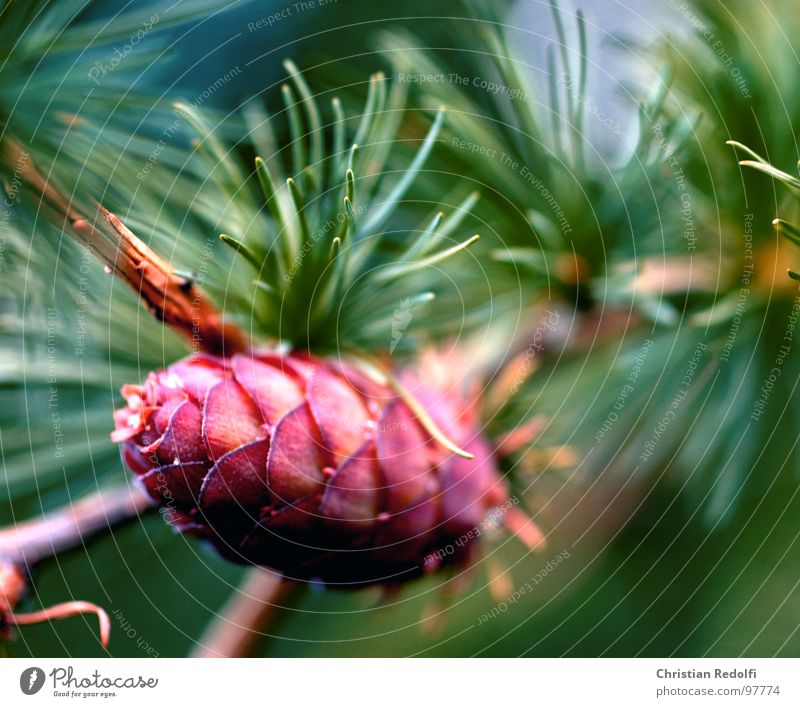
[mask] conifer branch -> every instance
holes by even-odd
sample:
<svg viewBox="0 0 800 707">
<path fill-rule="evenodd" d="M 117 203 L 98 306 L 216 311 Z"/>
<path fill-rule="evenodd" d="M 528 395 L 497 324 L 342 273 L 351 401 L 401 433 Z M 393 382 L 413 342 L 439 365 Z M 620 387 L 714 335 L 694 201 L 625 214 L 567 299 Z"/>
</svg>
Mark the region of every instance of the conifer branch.
<svg viewBox="0 0 800 707">
<path fill-rule="evenodd" d="M 244 336 L 237 327 L 223 322 L 222 317 L 197 286 L 190 280 L 176 274 L 170 265 L 162 259 L 125 226 L 119 218 L 104 208 L 99 206 L 97 219 L 93 222 L 83 219 L 72 221 L 72 227 L 81 242 L 85 245 L 117 276 L 136 292 L 153 316 L 177 330 L 188 339 L 193 347 L 207 352 L 230 355 L 242 351 L 245 347 Z"/>
<path fill-rule="evenodd" d="M 107 613 L 101 607 L 86 601 L 71 601 L 28 613 L 16 613 L 14 609 L 24 596 L 28 587 L 27 570 L 39 561 L 83 544 L 87 538 L 111 527 L 136 517 L 153 506 L 153 500 L 135 485 L 98 492 L 43 517 L 23 522 L 0 531 L 0 632 L 8 626 L 28 625 L 67 618 L 86 613 L 94 613 L 98 618 L 101 644 L 106 648 L 110 634 L 110 623 Z"/>
<path fill-rule="evenodd" d="M 222 316 L 199 288 L 190 280 L 177 274 L 169 263 L 162 259 L 127 227 L 116 215 L 98 204 L 95 218 L 90 218 L 30 163 L 23 177 L 40 199 L 39 205 L 52 221 L 62 226 L 112 273 L 121 279 L 136 293 L 153 316 L 175 329 L 188 339 L 193 349 L 230 355 L 246 348 L 244 335 L 237 327 L 223 322 Z M 10 164 L 19 160 L 25 153 L 21 145 L 11 138 L 2 142 L 3 159 Z"/>
<path fill-rule="evenodd" d="M 47 558 L 80 545 L 89 537 L 109 528 L 136 517 L 154 505 L 152 499 L 136 486 L 121 486 L 95 493 L 41 517 L 21 522 L 0 530 L 0 561 L 24 567 L 29 567 Z"/>
</svg>

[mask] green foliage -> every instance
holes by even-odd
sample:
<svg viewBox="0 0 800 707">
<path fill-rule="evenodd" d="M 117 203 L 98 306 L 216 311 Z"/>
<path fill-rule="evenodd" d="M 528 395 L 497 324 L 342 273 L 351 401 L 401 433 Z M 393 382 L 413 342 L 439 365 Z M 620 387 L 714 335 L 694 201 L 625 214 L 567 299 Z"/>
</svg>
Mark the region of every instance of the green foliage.
<svg viewBox="0 0 800 707">
<path fill-rule="evenodd" d="M 228 4 L 219 0 L 183 0 L 136 7 L 129 5 L 105 18 L 103 3 L 63 0 L 56 2 L 8 3 L 0 14 L 0 34 L 6 39 L 0 52 L 0 174 L 12 196 L 3 222 L 9 221 L 9 247 L 4 249 L 5 262 L 23 279 L 37 278 L 35 287 L 29 282 L 26 292 L 34 297 L 53 284 L 53 300 L 75 293 L 82 253 L 69 243 L 66 215 L 50 205 L 28 183 L 34 174 L 46 179 L 62 201 L 90 215 L 98 202 L 121 215 L 137 235 L 181 269 L 202 261 L 208 283 L 223 282 L 232 260 L 204 238 L 193 239 L 181 229 L 191 218 L 185 207 L 198 188 L 190 178 L 170 188 L 176 172 L 184 168 L 189 142 L 168 103 L 157 100 L 143 78 L 147 67 L 169 59 L 169 30 L 179 28 L 190 34 L 197 22 L 212 22 Z M 94 296 L 95 275 L 85 290 L 90 298 Z"/>
<path fill-rule="evenodd" d="M 500 281 L 515 285 L 515 273 L 529 302 L 543 294 L 588 308 L 603 301 L 626 306 L 631 302 L 630 292 L 611 290 L 605 280 L 614 267 L 626 262 L 638 269 L 637 261 L 650 255 L 681 252 L 683 247 L 675 219 L 663 218 L 667 209 L 680 208 L 675 182 L 664 177 L 671 156 L 681 150 L 693 128 L 692 116 L 667 121 L 663 109 L 669 88 L 669 75 L 655 75 L 650 95 L 640 100 L 638 125 L 609 158 L 601 154 L 588 138 L 589 96 L 596 87 L 587 85 L 586 25 L 581 11 L 573 16 L 552 5 L 558 36 L 549 48 L 547 83 L 539 81 L 521 48 L 536 35 L 534 31 L 505 25 L 485 4 L 479 4 L 471 21 L 458 22 L 462 30 L 453 51 L 441 55 L 423 46 L 411 34 L 395 30 L 382 34 L 379 46 L 409 83 L 416 76 L 439 77 L 420 84 L 419 101 L 430 110 L 442 103 L 450 108 L 448 127 L 437 154 L 443 172 L 471 181 L 483 194 L 480 213 L 489 223 L 494 236 L 487 244 L 494 260 L 509 265 Z M 659 310 L 654 298 L 642 293 L 634 304 L 650 315 Z M 474 88 L 474 77 L 488 77 L 493 88 Z M 574 40 L 567 37 L 567 29 L 574 30 Z M 564 26 L 574 19 L 574 28 Z"/>
<path fill-rule="evenodd" d="M 405 111 L 405 90 L 395 81 L 389 91 L 383 74 L 372 76 L 362 113 L 349 119 L 335 96 L 325 117 L 308 84 L 292 62 L 285 63 L 291 81 L 281 86 L 290 133 L 287 146 L 275 139 L 274 121 L 257 100 L 248 101 L 243 112 L 249 135 L 229 147 L 218 136 L 225 126 L 210 126 L 203 113 L 183 103 L 176 106 L 178 112 L 199 134 L 197 152 L 207 171 L 207 188 L 198 196 L 199 208 L 239 257 L 238 272 L 246 268 L 254 285 L 244 313 L 235 304 L 227 309 L 257 335 L 298 347 L 320 351 L 343 350 L 386 351 L 392 338 L 392 326 L 399 310 L 415 311 L 408 337 L 400 342 L 406 352 L 415 345 L 414 328 L 444 336 L 459 324 L 450 301 L 428 306 L 445 287 L 437 265 L 471 245 L 478 237 L 457 237 L 461 221 L 476 200 L 472 195 L 456 206 L 452 215 L 436 212 L 419 225 L 410 226 L 401 212 L 407 194 L 435 143 L 445 117 L 441 110 L 426 135 L 410 139 L 416 152 L 410 163 L 390 172 L 385 164 Z M 256 150 L 255 169 L 249 171 L 242 166 L 248 138 Z"/>
<path fill-rule="evenodd" d="M 63 155 L 73 158 L 71 176 L 80 174 L 87 154 L 76 149 L 65 138 L 69 127 L 87 118 L 94 120 L 104 118 L 102 125 L 112 130 L 126 124 L 129 134 L 154 105 L 144 97 L 149 92 L 135 85 L 137 76 L 156 56 L 164 53 L 163 40 L 144 50 L 138 50 L 139 44 L 149 33 L 162 37 L 165 30 L 205 16 L 210 19 L 226 5 L 218 0 L 184 0 L 136 8 L 127 7 L 106 18 L 85 20 L 88 14 L 102 7 L 101 2 L 77 0 L 34 0 L 24 3 L 6 3 L 0 16 L 0 33 L 5 40 L 0 51 L 0 130 L 5 139 L 15 137 L 49 165 Z"/>
<path fill-rule="evenodd" d="M 800 179 L 775 167 L 764 158 L 738 142 L 732 141 L 731 144 L 752 159 L 741 160 L 739 164 L 743 166 L 752 168 L 769 176 L 777 183 L 783 185 L 794 199 L 793 203 L 786 204 L 786 209 L 796 215 L 797 207 L 800 202 Z M 800 245 L 800 230 L 792 223 L 782 218 L 775 218 L 772 223 L 777 233 L 796 245 Z M 800 281 L 800 273 L 787 268 L 787 276 L 796 281 Z"/>
<path fill-rule="evenodd" d="M 736 171 L 733 166 L 737 152 L 730 146 L 742 142 L 767 160 L 784 162 L 786 154 L 797 154 L 796 137 L 800 122 L 800 100 L 795 89 L 800 73 L 793 39 L 800 29 L 800 18 L 791 2 L 754 3 L 743 0 L 724 3 L 695 1 L 680 11 L 680 20 L 690 32 L 687 36 L 670 37 L 650 50 L 658 61 L 668 61 L 675 75 L 669 110 L 677 116 L 691 110 L 703 116 L 682 159 L 686 174 L 694 186 L 698 213 L 703 214 L 706 245 L 709 252 L 723 248 L 737 251 L 745 213 L 754 215 L 757 243 L 769 242 L 774 238 L 768 227 L 775 215 L 778 198 L 769 181 L 747 169 Z"/>
</svg>

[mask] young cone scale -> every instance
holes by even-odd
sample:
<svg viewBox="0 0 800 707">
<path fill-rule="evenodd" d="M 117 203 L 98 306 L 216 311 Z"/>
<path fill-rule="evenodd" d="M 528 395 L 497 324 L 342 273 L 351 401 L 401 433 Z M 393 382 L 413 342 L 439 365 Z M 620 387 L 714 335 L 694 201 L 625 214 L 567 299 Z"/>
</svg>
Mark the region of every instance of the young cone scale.
<svg viewBox="0 0 800 707">
<path fill-rule="evenodd" d="M 267 565 L 292 578 L 313 579 L 336 585 L 401 582 L 445 564 L 464 564 L 474 553 L 476 529 L 492 510 L 508 502 L 507 490 L 486 440 L 481 437 L 471 413 L 458 416 L 459 402 L 423 389 L 424 406 L 409 394 L 375 380 L 353 365 L 300 353 L 258 352 L 219 358 L 204 354 L 193 355 L 149 376 L 144 384 L 123 387 L 127 407 L 116 412 L 113 439 L 122 443 L 125 462 L 160 504 L 169 509 L 167 517 L 181 532 L 204 538 L 231 561 Z M 469 454 L 461 456 L 446 449 L 440 429 Z"/>
</svg>

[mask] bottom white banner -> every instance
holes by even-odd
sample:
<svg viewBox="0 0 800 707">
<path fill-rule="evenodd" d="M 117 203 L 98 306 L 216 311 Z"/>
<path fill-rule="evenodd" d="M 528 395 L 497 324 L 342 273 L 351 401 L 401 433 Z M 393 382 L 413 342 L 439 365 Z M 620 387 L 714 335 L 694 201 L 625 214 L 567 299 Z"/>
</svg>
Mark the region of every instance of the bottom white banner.
<svg viewBox="0 0 800 707">
<path fill-rule="evenodd" d="M 31 660 L 11 659 L 0 661 L 0 705 L 98 704 L 102 702 L 119 705 L 164 704 L 174 700 L 189 700 L 204 705 L 247 699 L 270 705 L 282 700 L 333 707 L 344 706 L 418 707 L 441 700 L 454 707 L 484 706 L 500 702 L 509 705 L 589 704 L 596 705 L 741 704 L 800 705 L 800 661 L 792 659 L 430 659 L 415 660 L 365 659 L 210 660 L 188 659 Z"/>
</svg>

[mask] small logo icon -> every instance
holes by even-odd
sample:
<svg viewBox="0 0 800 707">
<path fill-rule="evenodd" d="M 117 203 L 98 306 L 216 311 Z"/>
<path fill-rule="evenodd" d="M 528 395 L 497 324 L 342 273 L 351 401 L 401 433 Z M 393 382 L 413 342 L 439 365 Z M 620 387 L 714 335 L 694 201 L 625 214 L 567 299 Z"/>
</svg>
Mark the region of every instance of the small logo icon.
<svg viewBox="0 0 800 707">
<path fill-rule="evenodd" d="M 45 680 L 45 674 L 43 670 L 35 667 L 31 667 L 23 671 L 20 678 L 20 687 L 23 693 L 27 695 L 33 695 L 40 691 L 44 684 Z"/>
</svg>

